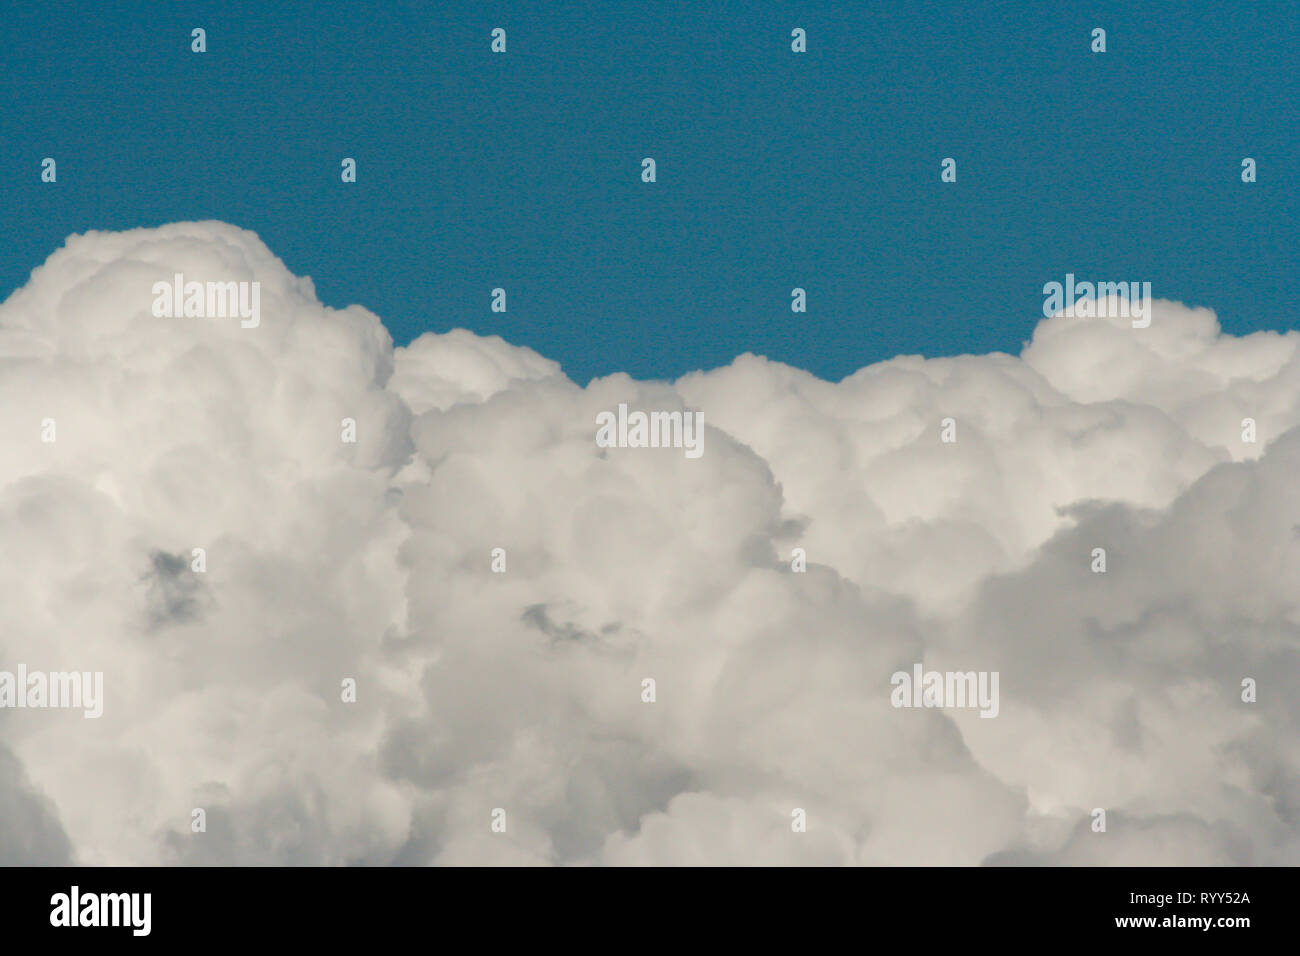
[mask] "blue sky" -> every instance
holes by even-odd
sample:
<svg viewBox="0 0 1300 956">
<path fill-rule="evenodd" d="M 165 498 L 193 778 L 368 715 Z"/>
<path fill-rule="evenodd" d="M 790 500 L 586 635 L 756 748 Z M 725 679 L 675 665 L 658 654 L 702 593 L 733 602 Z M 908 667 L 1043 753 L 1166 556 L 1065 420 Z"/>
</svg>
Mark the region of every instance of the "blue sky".
<svg viewBox="0 0 1300 956">
<path fill-rule="evenodd" d="M 502 337 L 557 359 L 577 382 L 621 370 L 641 378 L 668 378 L 752 351 L 836 379 L 893 354 L 1017 351 L 1041 315 L 1043 283 L 1064 278 L 1152 281 L 1154 296 L 1214 307 L 1228 332 L 1295 327 L 1300 129 L 1296 121 L 1300 45 L 1294 4 L 569 3 L 173 4 L 126 1 L 94 7 L 57 3 L 11 5 L 0 24 L 0 201 L 7 240 L 0 251 L 0 297 L 17 287 L 71 233 L 215 217 L 253 230 L 331 306 L 360 303 L 380 314 L 398 342 L 459 326 Z M 40 183 L 40 159 L 57 158 L 59 182 Z M 358 183 L 340 182 L 341 157 L 358 159 Z M 790 288 L 807 289 L 808 313 L 790 313 Z M 208 53 L 190 53 L 189 30 L 207 29 Z M 1091 28 L 1107 29 L 1108 53 L 1089 52 Z M 958 183 L 940 183 L 940 160 L 957 158 Z M 807 30 L 809 53 L 790 53 L 790 30 Z M 489 32 L 507 29 L 508 53 L 489 52 Z M 507 288 L 509 312 L 489 311 L 494 286 Z M 1241 183 L 1240 160 L 1256 158 L 1259 182 Z M 640 182 L 640 160 L 656 158 L 658 183 Z"/>
</svg>

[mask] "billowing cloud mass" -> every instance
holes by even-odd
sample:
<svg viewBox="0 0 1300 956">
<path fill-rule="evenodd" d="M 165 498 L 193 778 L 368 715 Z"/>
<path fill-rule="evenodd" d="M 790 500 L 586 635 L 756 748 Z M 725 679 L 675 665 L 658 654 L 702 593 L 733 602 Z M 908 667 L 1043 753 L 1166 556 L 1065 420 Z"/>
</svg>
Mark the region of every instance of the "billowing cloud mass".
<svg viewBox="0 0 1300 956">
<path fill-rule="evenodd" d="M 1300 862 L 1300 333 L 1223 336 L 1212 311 L 1157 300 L 1150 326 L 1064 315 L 1041 321 L 1020 356 L 896 357 L 834 383 L 753 355 L 664 384 L 615 375 L 579 387 L 536 352 L 459 330 L 395 348 L 380 319 L 363 308 L 329 309 L 250 232 L 215 222 L 70 237 L 0 308 L 0 670 L 104 672 L 104 710 L 0 709 L 0 862 L 111 864 L 903 864 L 1070 863 L 1275 864 Z M 261 283 L 261 324 L 245 329 L 237 318 L 155 317 L 151 287 L 173 277 Z M 596 416 L 623 403 L 633 409 L 702 411 L 705 450 L 597 447 Z M 926 669 L 999 672 L 999 713 L 891 705 L 891 674 Z"/>
</svg>

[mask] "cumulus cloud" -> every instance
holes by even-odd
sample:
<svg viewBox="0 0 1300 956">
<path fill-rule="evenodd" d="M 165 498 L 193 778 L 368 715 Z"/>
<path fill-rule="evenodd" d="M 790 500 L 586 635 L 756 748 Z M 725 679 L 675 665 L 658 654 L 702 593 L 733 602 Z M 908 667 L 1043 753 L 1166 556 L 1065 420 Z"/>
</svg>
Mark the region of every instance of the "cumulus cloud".
<svg viewBox="0 0 1300 956">
<path fill-rule="evenodd" d="M 1020 356 L 896 357 L 834 383 L 754 355 L 665 384 L 612 375 L 580 387 L 537 352 L 459 330 L 395 348 L 380 319 L 363 308 L 329 309 L 250 232 L 213 222 L 72 237 L 0 307 L 0 669 L 104 672 L 104 712 L 0 709 L 0 862 L 308 864 L 667 864 L 1300 863 L 1297 574 L 1300 570 L 1300 333 L 1223 336 L 1211 311 L 1157 300 L 1149 328 L 1065 314 L 1041 321 Z M 1000 672 L 1000 712 L 892 706 L 891 674 L 924 668 Z M 261 320 L 155 317 L 151 285 L 173 277 L 261 283 Z M 595 417 L 619 407 L 704 413 L 704 450 L 597 447 Z M 1242 701 L 1242 679 L 1258 681 L 1258 701 Z M 1258 442 L 1242 441 L 1243 418 L 1257 422 Z M 205 809 L 206 832 L 191 832 L 192 809 Z M 1092 571 L 1094 548 L 1106 549 L 1106 573 Z M 1094 809 L 1107 810 L 1106 832 L 1092 831 Z M 792 570 L 794 548 L 807 553 L 807 572 Z"/>
</svg>

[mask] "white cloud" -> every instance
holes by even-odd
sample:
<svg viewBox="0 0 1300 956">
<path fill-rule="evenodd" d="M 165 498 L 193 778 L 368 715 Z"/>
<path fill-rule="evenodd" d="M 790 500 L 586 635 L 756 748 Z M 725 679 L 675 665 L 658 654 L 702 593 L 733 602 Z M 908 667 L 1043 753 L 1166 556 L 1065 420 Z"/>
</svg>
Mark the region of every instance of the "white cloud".
<svg viewBox="0 0 1300 956">
<path fill-rule="evenodd" d="M 105 715 L 0 709 L 0 807 L 0 862 L 169 863 L 1293 863 L 1300 861 L 1297 672 L 1300 425 L 1298 333 L 1222 336 L 1211 312 L 1157 300 L 1150 329 L 1066 316 L 1042 321 L 1022 356 L 897 357 L 835 383 L 753 356 L 666 384 L 613 375 L 580 388 L 536 352 L 457 330 L 394 349 L 379 319 L 364 309 L 329 310 L 249 232 L 214 222 L 72 237 L 0 309 L 0 665 L 105 672 Z M 889 675 L 920 661 L 932 668 L 1001 672 L 1000 715 L 891 707 Z M 261 321 L 153 318 L 149 288 L 177 271 L 198 279 L 261 282 Z M 705 453 L 595 446 L 595 415 L 618 406 L 704 411 Z M 207 833 L 190 833 L 190 808 L 207 809 Z M 1245 416 L 1258 419 L 1259 445 L 1240 441 Z M 791 548 L 807 549 L 808 573 L 790 572 Z M 1092 548 L 1107 548 L 1107 574 L 1089 571 Z M 1107 833 L 1090 832 L 1092 808 L 1108 809 Z M 1240 701 L 1243 677 L 1259 681 L 1258 703 Z M 807 810 L 808 833 L 791 833 L 792 808 Z M 939 441 L 942 418 L 957 420 L 957 443 Z M 193 547 L 206 548 L 207 573 L 190 571 Z M 340 441 L 342 419 L 357 421 L 357 444 Z M 656 679 L 657 702 L 641 702 L 642 678 Z M 358 683 L 356 704 L 340 700 L 341 680 Z M 507 810 L 506 834 L 489 829 L 496 807 Z M 507 573 L 489 569 L 496 547 L 507 551 Z M 41 442 L 43 419 L 57 421 L 57 442 Z"/>
</svg>

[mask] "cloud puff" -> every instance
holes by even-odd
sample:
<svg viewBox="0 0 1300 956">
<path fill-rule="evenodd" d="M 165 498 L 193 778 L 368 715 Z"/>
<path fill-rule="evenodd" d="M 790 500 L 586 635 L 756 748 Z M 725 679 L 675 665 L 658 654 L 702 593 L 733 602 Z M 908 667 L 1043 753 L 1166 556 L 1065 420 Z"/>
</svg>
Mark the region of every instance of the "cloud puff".
<svg viewBox="0 0 1300 956">
<path fill-rule="evenodd" d="M 218 222 L 71 237 L 0 309 L 0 618 L 0 669 L 103 671 L 105 712 L 0 709 L 0 862 L 160 863 L 661 864 L 1295 863 L 1300 860 L 1297 565 L 1300 561 L 1299 333 L 1222 336 L 1212 312 L 1157 300 L 1150 328 L 1063 315 L 1042 321 L 1020 356 L 896 357 L 834 383 L 752 355 L 666 384 L 613 375 L 580 388 L 538 353 L 460 330 L 395 348 L 379 319 L 361 307 L 330 310 L 251 233 Z M 151 286 L 180 272 L 190 279 L 261 283 L 261 322 L 153 316 Z M 891 706 L 891 674 L 924 668 L 1000 672 L 1000 712 Z M 635 409 L 703 412 L 704 450 L 597 447 L 595 417 L 624 403 Z M 1258 702 L 1242 702 L 1242 679 L 1258 681 Z M 1256 420 L 1258 442 L 1242 441 L 1244 417 Z M 192 809 L 205 809 L 206 832 L 191 832 Z M 1107 572 L 1093 573 L 1094 548 L 1106 549 Z M 1095 808 L 1107 810 L 1107 832 L 1092 832 Z M 794 548 L 807 552 L 807 572 L 791 569 Z"/>
</svg>

